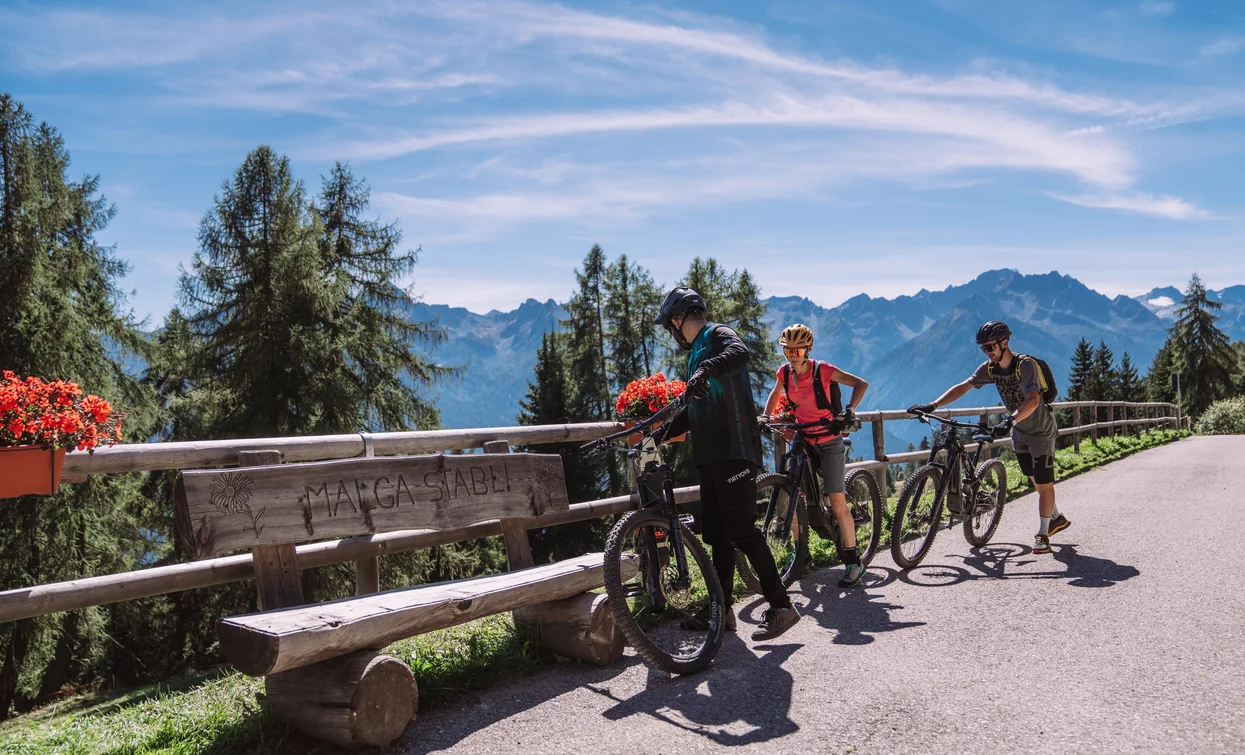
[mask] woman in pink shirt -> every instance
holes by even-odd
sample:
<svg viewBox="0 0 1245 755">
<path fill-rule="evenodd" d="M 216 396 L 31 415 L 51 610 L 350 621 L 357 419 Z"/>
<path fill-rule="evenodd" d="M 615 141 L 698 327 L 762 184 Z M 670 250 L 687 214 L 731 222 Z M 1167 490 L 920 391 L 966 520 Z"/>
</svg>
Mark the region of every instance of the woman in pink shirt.
<svg viewBox="0 0 1245 755">
<path fill-rule="evenodd" d="M 868 386 L 867 381 L 837 368 L 829 363 L 818 363 L 808 357 L 815 338 L 810 329 L 802 324 L 792 324 L 781 333 L 780 344 L 789 363 L 779 366 L 775 384 L 766 403 L 765 415 L 773 415 L 781 397 L 786 396 L 798 423 L 815 422 L 822 419 L 852 421 L 855 408 L 863 398 Z M 832 433 L 817 434 L 814 430 L 806 435 L 818 452 L 825 496 L 838 521 L 843 543 L 842 559 L 845 566 L 845 574 L 838 584 L 845 589 L 859 584 L 863 571 L 855 538 L 855 524 L 847 505 L 844 487 L 846 456 L 842 437 Z M 837 418 L 829 403 L 833 382 L 853 388 L 849 401 Z M 809 512 L 816 530 L 820 517 L 815 506 L 810 506 Z M 820 378 L 822 391 L 818 391 L 814 384 L 816 377 Z M 819 392 L 825 401 L 817 401 Z"/>
</svg>

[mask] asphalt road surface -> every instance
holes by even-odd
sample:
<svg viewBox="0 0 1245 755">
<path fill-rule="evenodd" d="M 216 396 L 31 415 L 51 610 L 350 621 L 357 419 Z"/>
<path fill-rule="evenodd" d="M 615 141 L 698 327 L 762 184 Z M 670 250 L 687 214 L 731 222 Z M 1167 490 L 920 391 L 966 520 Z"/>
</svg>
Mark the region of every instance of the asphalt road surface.
<svg viewBox="0 0 1245 755">
<path fill-rule="evenodd" d="M 1245 589 L 1242 585 L 1242 557 L 1245 553 L 1245 437 L 1199 437 L 1147 451 L 1057 484 L 1057 502 L 1073 526 L 1053 538 L 1054 554 L 1035 556 L 1030 552 L 1038 523 L 1036 495 L 1009 503 L 992 545 L 974 553 L 958 529 L 941 532 L 923 566 L 901 575 L 884 552 L 874 561 L 864 589 L 838 590 L 841 568 L 814 571 L 791 589 L 804 620 L 775 642 L 755 645 L 748 638 L 764 606 L 755 600 L 736 606 L 742 620 L 708 671 L 682 679 L 651 671 L 633 654 L 609 669 L 570 663 L 505 681 L 454 706 L 421 715 L 400 742 L 399 752 L 582 753 L 790 752 L 897 753 L 1002 752 L 1245 752 Z"/>
</svg>

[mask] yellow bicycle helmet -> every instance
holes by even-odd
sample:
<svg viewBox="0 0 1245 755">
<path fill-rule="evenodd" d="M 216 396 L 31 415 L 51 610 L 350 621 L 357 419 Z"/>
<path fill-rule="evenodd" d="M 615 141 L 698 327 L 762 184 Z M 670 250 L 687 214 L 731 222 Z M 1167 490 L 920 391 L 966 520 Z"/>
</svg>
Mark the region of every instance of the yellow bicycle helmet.
<svg viewBox="0 0 1245 755">
<path fill-rule="evenodd" d="M 811 349 L 814 342 L 814 337 L 811 331 L 806 325 L 797 323 L 789 326 L 782 331 L 779 343 L 781 348 L 796 348 Z"/>
</svg>

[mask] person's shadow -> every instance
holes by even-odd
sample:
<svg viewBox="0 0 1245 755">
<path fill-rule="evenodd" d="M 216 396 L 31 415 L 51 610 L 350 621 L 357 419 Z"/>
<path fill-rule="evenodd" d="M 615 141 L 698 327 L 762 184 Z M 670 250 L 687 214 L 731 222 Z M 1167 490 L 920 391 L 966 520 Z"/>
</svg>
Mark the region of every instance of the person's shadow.
<svg viewBox="0 0 1245 755">
<path fill-rule="evenodd" d="M 801 609 L 804 616 L 815 620 L 824 628 L 835 630 L 833 644 L 860 645 L 873 643 L 876 634 L 925 625 L 919 621 L 910 622 L 896 621 L 891 616 L 892 611 L 902 610 L 904 606 L 884 601 L 884 595 L 867 591 L 888 584 L 895 579 L 891 569 L 871 566 L 857 588 L 845 589 L 837 588 L 838 573 L 827 570 L 823 578 L 815 582 L 811 574 L 801 580 L 801 592 L 808 600 L 807 606 Z"/>
<path fill-rule="evenodd" d="M 755 657 L 738 635 L 728 632 L 717 657 L 709 668 L 696 674 L 676 678 L 650 668 L 646 690 L 626 699 L 619 699 L 608 690 L 589 684 L 587 688 L 618 702 L 602 714 L 609 720 L 619 720 L 632 715 L 642 714 L 704 737 L 721 746 L 738 746 L 768 741 L 797 731 L 800 727 L 789 717 L 794 678 L 781 666 L 800 645 L 792 644 L 758 646 L 755 650 L 764 654 Z"/>
<path fill-rule="evenodd" d="M 1080 587 L 1094 588 L 1109 587 L 1139 575 L 1140 571 L 1136 567 L 1118 563 L 1108 559 L 1084 555 L 1077 551 L 1077 546 L 1073 544 L 1058 544 L 1053 547 L 1053 558 L 1066 566 L 1067 576 L 1072 577 L 1068 585 Z"/>
</svg>

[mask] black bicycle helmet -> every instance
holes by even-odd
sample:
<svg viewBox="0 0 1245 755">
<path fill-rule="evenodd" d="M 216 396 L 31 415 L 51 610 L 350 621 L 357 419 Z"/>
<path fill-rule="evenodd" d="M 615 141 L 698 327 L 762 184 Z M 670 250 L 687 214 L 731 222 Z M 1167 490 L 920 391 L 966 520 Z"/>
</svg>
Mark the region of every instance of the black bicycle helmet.
<svg viewBox="0 0 1245 755">
<path fill-rule="evenodd" d="M 694 290 L 685 286 L 677 286 L 670 291 L 661 306 L 658 314 L 653 322 L 667 328 L 671 327 L 673 318 L 693 309 L 703 311 L 707 309 L 703 298 Z"/>
<path fill-rule="evenodd" d="M 978 345 L 993 341 L 999 341 L 1011 336 L 1012 332 L 1007 324 L 999 321 L 989 321 L 980 326 L 976 335 L 976 341 Z"/>
</svg>

